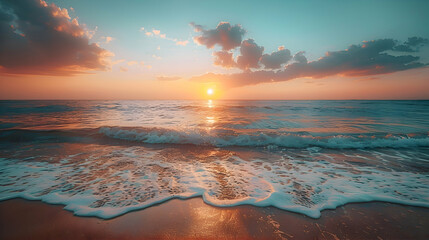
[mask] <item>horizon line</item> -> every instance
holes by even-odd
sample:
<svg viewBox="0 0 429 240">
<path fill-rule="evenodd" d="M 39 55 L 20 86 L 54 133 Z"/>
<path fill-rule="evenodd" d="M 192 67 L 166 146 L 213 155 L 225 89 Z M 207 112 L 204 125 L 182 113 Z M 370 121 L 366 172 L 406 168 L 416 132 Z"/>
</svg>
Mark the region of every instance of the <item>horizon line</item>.
<svg viewBox="0 0 429 240">
<path fill-rule="evenodd" d="M 34 98 L 36 99 L 0 99 L 0 101 L 210 101 L 208 100 L 217 101 L 429 101 L 429 98 L 425 98 L 423 99 L 419 98 L 413 99 L 414 98 L 406 99 L 231 99 L 191 99 L 72 99 L 40 99 Z"/>
</svg>

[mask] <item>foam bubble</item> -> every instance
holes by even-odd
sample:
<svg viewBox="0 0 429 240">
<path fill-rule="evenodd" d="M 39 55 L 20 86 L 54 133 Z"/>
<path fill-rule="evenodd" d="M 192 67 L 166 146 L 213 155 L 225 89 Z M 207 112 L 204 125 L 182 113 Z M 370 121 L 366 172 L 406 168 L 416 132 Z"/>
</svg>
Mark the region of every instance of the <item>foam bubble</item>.
<svg viewBox="0 0 429 240">
<path fill-rule="evenodd" d="M 145 208 L 175 198 L 186 198 L 201 196 L 207 204 L 225 207 L 246 204 L 257 206 L 273 206 L 286 210 L 301 213 L 314 218 L 320 217 L 321 211 L 352 202 L 382 201 L 416 206 L 429 207 L 429 180 L 426 169 L 421 167 L 427 162 L 427 150 L 355 150 L 329 151 L 315 148 L 272 152 L 254 151 L 233 151 L 220 148 L 205 148 L 185 149 L 173 147 L 165 147 L 161 149 L 153 149 L 141 146 L 113 146 L 94 145 L 75 148 L 68 155 L 47 161 L 43 156 L 34 156 L 33 159 L 20 160 L 19 156 L 26 151 L 16 151 L 14 155 L 0 159 L 0 200 L 19 197 L 34 200 L 41 200 L 48 203 L 65 205 L 66 209 L 80 216 L 94 216 L 102 218 L 112 218 L 133 210 Z M 64 151 L 69 150 L 70 145 L 60 145 Z"/>
</svg>

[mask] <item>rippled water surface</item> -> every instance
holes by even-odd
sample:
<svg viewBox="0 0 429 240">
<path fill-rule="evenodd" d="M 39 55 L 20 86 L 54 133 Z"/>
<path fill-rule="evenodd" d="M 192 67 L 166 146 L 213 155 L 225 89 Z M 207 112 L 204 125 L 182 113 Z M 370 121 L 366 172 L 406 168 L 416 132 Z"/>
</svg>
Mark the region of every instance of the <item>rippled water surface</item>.
<svg viewBox="0 0 429 240">
<path fill-rule="evenodd" d="M 382 201 L 429 207 L 429 101 L 0 101 L 0 199 L 19 197 L 63 204 L 77 215 L 95 216 L 109 218 L 171 199 L 201 196 L 207 203 L 218 206 L 231 206 L 241 204 L 276 207 L 305 214 L 311 217 L 319 217 L 321 210 L 335 207 L 349 202 Z"/>
</svg>

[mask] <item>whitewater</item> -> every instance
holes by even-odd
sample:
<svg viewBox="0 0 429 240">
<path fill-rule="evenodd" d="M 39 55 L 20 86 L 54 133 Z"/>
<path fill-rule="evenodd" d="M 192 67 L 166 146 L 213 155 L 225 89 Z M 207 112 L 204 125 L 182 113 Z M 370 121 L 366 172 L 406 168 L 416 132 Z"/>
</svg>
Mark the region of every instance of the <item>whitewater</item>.
<svg viewBox="0 0 429 240">
<path fill-rule="evenodd" d="M 429 208 L 429 101 L 220 101 L 202 100 L 198 101 L 0 101 L 0 200 L 20 198 L 64 205 L 66 209 L 80 216 L 94 216 L 107 219 L 177 198 L 201 197 L 208 204 L 224 207 L 246 204 L 263 207 L 271 206 L 317 218 L 327 209 L 332 209 L 351 202 L 381 201 Z"/>
</svg>

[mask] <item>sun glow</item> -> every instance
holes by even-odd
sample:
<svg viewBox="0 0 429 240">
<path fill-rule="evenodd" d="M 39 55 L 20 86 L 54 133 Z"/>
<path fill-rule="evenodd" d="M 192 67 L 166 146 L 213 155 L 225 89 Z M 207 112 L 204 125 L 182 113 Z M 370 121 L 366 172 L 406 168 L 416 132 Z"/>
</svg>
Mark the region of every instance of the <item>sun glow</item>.
<svg viewBox="0 0 429 240">
<path fill-rule="evenodd" d="M 213 95 L 214 92 L 213 89 L 209 88 L 207 91 L 208 96 L 209 95 Z"/>
</svg>

